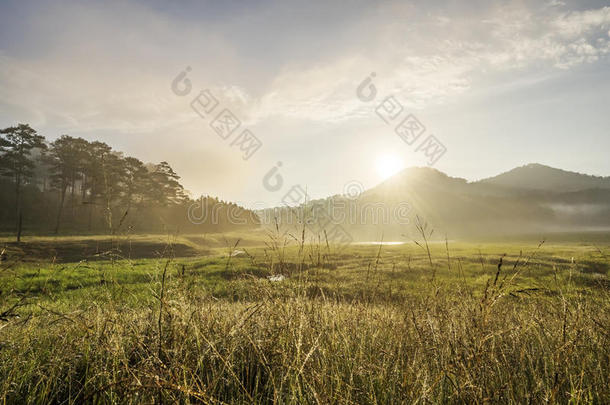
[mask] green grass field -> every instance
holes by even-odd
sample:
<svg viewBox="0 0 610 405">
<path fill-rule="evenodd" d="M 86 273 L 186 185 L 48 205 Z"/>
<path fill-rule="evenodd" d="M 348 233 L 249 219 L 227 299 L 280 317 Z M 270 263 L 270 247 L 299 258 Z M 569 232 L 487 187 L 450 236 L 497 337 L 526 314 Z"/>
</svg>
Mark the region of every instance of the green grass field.
<svg viewBox="0 0 610 405">
<path fill-rule="evenodd" d="M 308 242 L 283 232 L 238 235 L 27 238 L 22 246 L 7 244 L 6 260 L 0 263 L 0 397 L 3 403 L 380 403 L 610 403 L 610 305 L 608 243 L 508 242 L 488 243 L 436 242 L 419 246 L 412 242 L 401 245 L 353 245 L 343 249 L 321 242 Z"/>
</svg>

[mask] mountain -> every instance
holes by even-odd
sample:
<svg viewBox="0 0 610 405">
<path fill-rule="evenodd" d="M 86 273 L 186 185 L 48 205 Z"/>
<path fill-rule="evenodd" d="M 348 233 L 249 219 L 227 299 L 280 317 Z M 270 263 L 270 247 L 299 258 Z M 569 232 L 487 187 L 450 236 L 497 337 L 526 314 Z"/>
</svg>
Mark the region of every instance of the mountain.
<svg viewBox="0 0 610 405">
<path fill-rule="evenodd" d="M 417 217 L 427 222 L 438 236 L 462 237 L 554 232 L 561 231 L 610 230 L 610 178 L 592 176 L 561 170 L 538 164 L 530 164 L 481 181 L 469 182 L 465 179 L 452 177 L 435 169 L 418 167 L 408 168 L 352 199 L 339 195 L 320 200 L 312 201 L 301 207 L 301 215 L 307 212 L 313 229 L 325 229 L 332 223 L 342 225 L 354 239 L 367 240 L 378 240 L 383 233 L 385 240 L 415 236 L 417 232 L 414 225 Z M 294 209 L 282 208 L 282 222 L 294 223 Z"/>
<path fill-rule="evenodd" d="M 409 204 L 411 212 L 411 226 L 418 216 L 424 220 L 441 235 L 451 235 L 455 237 L 522 232 L 526 230 L 537 231 L 544 229 L 546 224 L 553 223 L 555 216 L 553 210 L 548 204 L 540 203 L 547 195 L 538 191 L 516 190 L 510 187 L 483 183 L 470 183 L 466 179 L 453 177 L 432 168 L 409 168 L 362 194 L 360 198 L 364 206 L 380 200 L 392 211 L 398 201 Z M 389 223 L 383 231 L 389 235 L 395 235 L 400 230 L 401 234 L 414 234 L 413 226 L 396 229 L 396 224 Z M 369 229 L 371 224 L 361 223 L 351 227 L 356 234 Z"/>
<path fill-rule="evenodd" d="M 560 191 L 565 192 L 596 188 L 603 189 L 610 189 L 610 177 L 600 177 L 567 171 L 535 163 L 516 168 L 491 178 L 480 180 L 479 183 L 511 188 L 532 189 L 530 190 Z"/>
</svg>

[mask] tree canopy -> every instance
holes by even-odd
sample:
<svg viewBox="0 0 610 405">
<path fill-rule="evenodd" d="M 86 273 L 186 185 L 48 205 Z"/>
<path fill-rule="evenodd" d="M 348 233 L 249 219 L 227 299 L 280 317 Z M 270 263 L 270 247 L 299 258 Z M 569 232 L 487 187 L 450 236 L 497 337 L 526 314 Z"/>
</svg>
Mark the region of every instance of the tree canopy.
<svg viewBox="0 0 610 405">
<path fill-rule="evenodd" d="M 25 222 L 25 228 L 37 232 L 113 232 L 121 231 L 144 232 L 169 231 L 202 232 L 222 231 L 237 227 L 258 225 L 258 216 L 253 212 L 210 196 L 194 201 L 180 183 L 180 177 L 166 160 L 156 164 L 146 164 L 138 159 L 114 150 L 104 142 L 87 140 L 83 138 L 63 135 L 49 142 L 26 123 L 0 130 L 0 228 L 9 231 L 16 228 L 19 234 L 22 215 Z M 214 215 L 206 215 L 203 221 L 189 219 L 188 213 L 193 204 L 203 205 L 206 209 L 215 210 Z"/>
</svg>

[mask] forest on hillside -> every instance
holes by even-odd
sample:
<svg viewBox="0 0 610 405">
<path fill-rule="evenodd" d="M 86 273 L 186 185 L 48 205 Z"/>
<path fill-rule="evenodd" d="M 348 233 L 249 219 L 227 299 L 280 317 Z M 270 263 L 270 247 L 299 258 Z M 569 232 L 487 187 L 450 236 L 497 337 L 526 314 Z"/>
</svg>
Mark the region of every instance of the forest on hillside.
<svg viewBox="0 0 610 405">
<path fill-rule="evenodd" d="M 47 140 L 28 124 L 20 124 L 0 130 L 0 233 L 14 232 L 19 240 L 22 232 L 53 234 L 63 233 L 172 232 L 213 232 L 257 226 L 260 221 L 254 212 L 210 196 L 194 200 L 179 182 L 180 178 L 166 161 L 155 164 L 146 163 L 115 150 L 105 143 L 67 135 L 63 135 L 52 141 Z M 195 204 L 203 205 L 216 213 L 196 221 L 189 220 L 188 211 Z"/>
</svg>

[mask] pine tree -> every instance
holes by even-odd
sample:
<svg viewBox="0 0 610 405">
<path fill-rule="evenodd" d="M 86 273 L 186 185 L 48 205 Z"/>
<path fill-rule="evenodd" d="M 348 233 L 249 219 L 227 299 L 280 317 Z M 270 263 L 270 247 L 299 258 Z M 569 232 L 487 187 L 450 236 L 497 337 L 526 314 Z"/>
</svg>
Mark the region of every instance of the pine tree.
<svg viewBox="0 0 610 405">
<path fill-rule="evenodd" d="M 54 231 L 56 235 L 59 231 L 60 223 L 65 201 L 67 190 L 71 188 L 71 193 L 72 211 L 74 207 L 75 183 L 80 177 L 83 170 L 85 156 L 84 153 L 87 143 L 83 138 L 75 138 L 67 135 L 63 135 L 51 143 L 49 150 L 45 157 L 45 161 L 51 167 L 51 186 L 55 189 L 59 191 L 59 200 Z"/>
<path fill-rule="evenodd" d="M 47 148 L 43 136 L 38 135 L 36 131 L 26 124 L 17 124 L 19 125 L 0 130 L 0 174 L 11 178 L 14 184 L 15 190 L 16 230 L 17 243 L 21 241 L 21 237 L 23 217 L 22 208 L 22 188 L 31 179 L 35 163 L 31 156 L 32 152 L 35 148 L 43 149 Z"/>
</svg>

